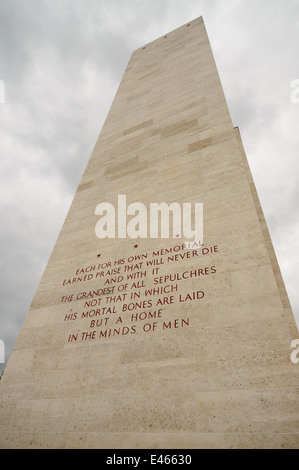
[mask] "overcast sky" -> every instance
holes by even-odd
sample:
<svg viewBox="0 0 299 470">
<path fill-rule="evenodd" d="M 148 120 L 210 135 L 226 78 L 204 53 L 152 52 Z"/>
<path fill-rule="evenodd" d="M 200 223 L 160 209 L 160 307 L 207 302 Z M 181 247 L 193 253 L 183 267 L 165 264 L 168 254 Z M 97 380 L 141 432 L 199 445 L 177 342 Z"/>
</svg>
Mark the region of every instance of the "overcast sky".
<svg viewBox="0 0 299 470">
<path fill-rule="evenodd" d="M 292 81 L 299 78 L 299 0 L 34 0 L 0 0 L 0 78 L 5 86 L 5 102 L 0 104 L 0 149 L 1 271 L 0 337 L 5 343 L 7 360 L 15 342 L 80 180 L 129 59 L 132 51 L 195 18 L 203 16 L 234 125 L 239 127 L 246 152 L 296 319 L 299 325 L 299 296 L 298 281 L 299 259 L 299 187 L 298 183 L 299 121 L 299 104 L 291 101 Z"/>
</svg>

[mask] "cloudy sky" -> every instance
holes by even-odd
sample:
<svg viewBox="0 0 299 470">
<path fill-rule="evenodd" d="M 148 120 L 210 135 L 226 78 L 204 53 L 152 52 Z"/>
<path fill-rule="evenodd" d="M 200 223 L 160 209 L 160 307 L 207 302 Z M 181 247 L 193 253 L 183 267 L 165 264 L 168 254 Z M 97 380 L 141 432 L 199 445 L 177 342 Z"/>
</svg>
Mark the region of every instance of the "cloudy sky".
<svg viewBox="0 0 299 470">
<path fill-rule="evenodd" d="M 299 260 L 299 186 L 298 182 L 299 124 L 299 93 L 290 84 L 299 77 L 298 47 L 299 43 L 299 0 L 128 0 L 0 0 L 0 77 L 5 87 L 5 103 L 0 95 L 0 199 L 1 221 L 0 339 L 4 340 L 7 360 L 17 337 L 84 170 L 132 51 L 195 18 L 203 15 L 234 125 L 240 128 L 244 145 L 297 322 L 299 325 L 299 295 L 298 282 Z"/>
</svg>

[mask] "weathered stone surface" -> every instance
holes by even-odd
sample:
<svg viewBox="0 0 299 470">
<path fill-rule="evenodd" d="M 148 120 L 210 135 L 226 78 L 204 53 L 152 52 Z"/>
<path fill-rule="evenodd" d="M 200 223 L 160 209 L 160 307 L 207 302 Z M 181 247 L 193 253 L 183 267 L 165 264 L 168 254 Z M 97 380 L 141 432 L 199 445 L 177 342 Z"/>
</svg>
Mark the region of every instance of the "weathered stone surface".
<svg viewBox="0 0 299 470">
<path fill-rule="evenodd" d="M 243 148 L 239 132 L 232 124 L 202 18 L 198 18 L 137 50 L 133 53 L 26 318 L 0 384 L 0 448 L 295 448 L 299 446 L 298 366 L 290 361 L 290 342 L 299 335 Z M 182 249 L 185 240 L 181 233 L 169 239 L 153 238 L 96 238 L 96 205 L 106 201 L 117 207 L 118 195 L 126 195 L 127 203 L 142 202 L 149 212 L 150 203 L 204 203 L 204 244 Z"/>
</svg>

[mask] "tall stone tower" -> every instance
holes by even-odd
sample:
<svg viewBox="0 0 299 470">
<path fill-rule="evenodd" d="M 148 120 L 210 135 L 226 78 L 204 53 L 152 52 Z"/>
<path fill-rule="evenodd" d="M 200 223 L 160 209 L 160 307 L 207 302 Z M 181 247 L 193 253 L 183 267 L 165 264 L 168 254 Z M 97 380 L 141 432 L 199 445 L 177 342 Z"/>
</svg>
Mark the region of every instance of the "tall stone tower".
<svg viewBox="0 0 299 470">
<path fill-rule="evenodd" d="M 299 336 L 237 128 L 233 127 L 202 18 L 198 18 L 137 50 L 133 53 L 79 186 L 0 383 L 1 448 L 207 448 L 298 447 L 298 366 L 290 361 L 290 342 Z M 195 209 L 203 206 L 203 237 L 189 237 L 184 225 L 191 211 L 195 225 Z M 150 208 L 159 203 L 157 214 L 163 219 L 156 230 Z M 162 225 L 168 221 L 170 234 L 162 236 Z"/>
</svg>

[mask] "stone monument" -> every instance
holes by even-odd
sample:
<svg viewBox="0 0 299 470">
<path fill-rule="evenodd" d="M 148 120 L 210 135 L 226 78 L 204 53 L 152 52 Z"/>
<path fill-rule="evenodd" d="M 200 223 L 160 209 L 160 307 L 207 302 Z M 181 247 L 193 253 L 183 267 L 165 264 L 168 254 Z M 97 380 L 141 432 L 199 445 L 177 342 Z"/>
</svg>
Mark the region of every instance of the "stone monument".
<svg viewBox="0 0 299 470">
<path fill-rule="evenodd" d="M 76 193 L 0 383 L 0 447 L 5 448 L 146 448 L 293 448 L 299 445 L 298 366 L 290 360 L 290 343 L 299 336 L 237 127 L 233 127 L 203 21 L 200 17 L 133 52 L 110 110 Z"/>
</svg>

